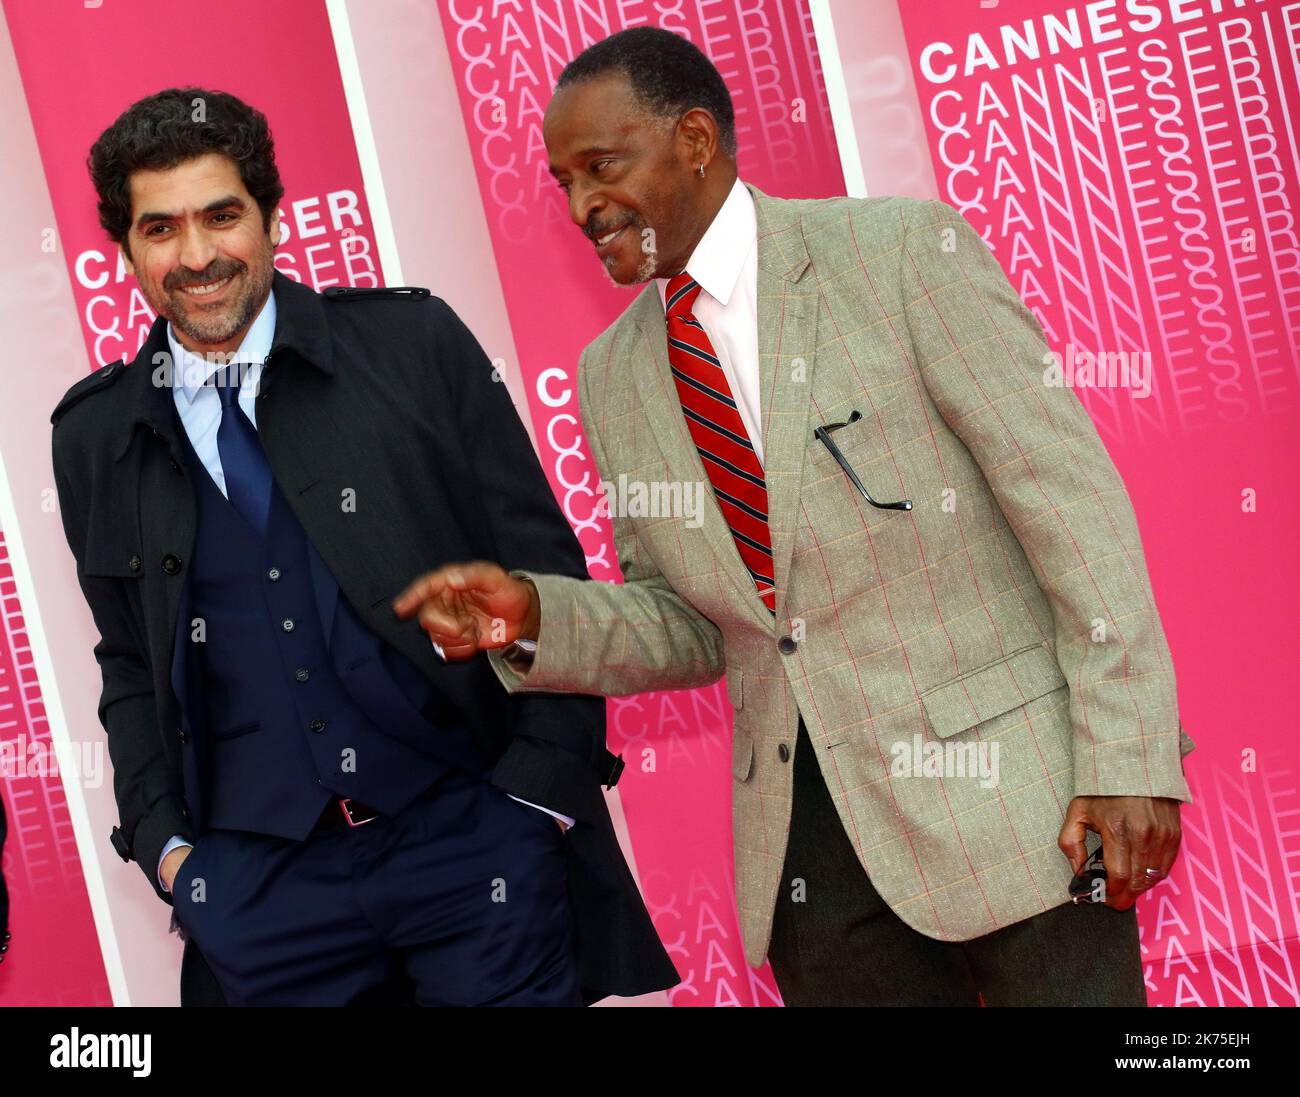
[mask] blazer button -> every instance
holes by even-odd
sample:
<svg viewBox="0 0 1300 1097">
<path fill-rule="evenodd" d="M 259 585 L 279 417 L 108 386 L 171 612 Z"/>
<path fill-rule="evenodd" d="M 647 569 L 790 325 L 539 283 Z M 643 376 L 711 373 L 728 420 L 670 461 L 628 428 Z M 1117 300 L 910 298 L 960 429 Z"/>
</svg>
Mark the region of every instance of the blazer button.
<svg viewBox="0 0 1300 1097">
<path fill-rule="evenodd" d="M 788 636 L 783 636 L 778 642 L 778 648 L 781 653 L 785 655 L 789 655 L 795 652 L 797 647 L 796 641 L 792 638 Z"/>
<path fill-rule="evenodd" d="M 141 559 L 139 555 L 132 555 L 128 562 L 128 566 L 132 571 L 136 571 L 140 570 L 142 563 Z"/>
<path fill-rule="evenodd" d="M 174 575 L 180 572 L 182 566 L 181 561 L 176 555 L 168 554 L 162 559 L 162 569 L 169 575 Z"/>
<path fill-rule="evenodd" d="M 295 627 L 295 622 L 291 619 L 284 619 L 281 626 L 283 631 L 287 633 L 293 631 Z"/>
<path fill-rule="evenodd" d="M 314 719 L 309 725 L 311 731 L 318 732 L 323 731 L 326 725 L 325 721 L 321 719 Z"/>
<path fill-rule="evenodd" d="M 278 581 L 281 577 L 281 570 L 277 567 L 272 566 L 267 572 L 267 578 L 273 582 Z"/>
<path fill-rule="evenodd" d="M 788 745 L 782 742 L 778 747 L 778 755 L 781 762 L 785 763 L 789 761 L 790 753 Z"/>
</svg>

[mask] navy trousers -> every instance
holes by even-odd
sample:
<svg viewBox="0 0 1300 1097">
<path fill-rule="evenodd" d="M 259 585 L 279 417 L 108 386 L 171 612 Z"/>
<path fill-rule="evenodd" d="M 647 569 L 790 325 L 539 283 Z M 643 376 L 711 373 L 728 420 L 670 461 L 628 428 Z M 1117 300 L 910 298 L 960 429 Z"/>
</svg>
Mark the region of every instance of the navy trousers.
<svg viewBox="0 0 1300 1097">
<path fill-rule="evenodd" d="M 242 831 L 209 829 L 197 841 L 172 882 L 177 919 L 202 952 L 231 1005 L 362 1005 L 403 963 L 419 1005 L 581 1005 L 567 885 L 565 835 L 551 816 L 514 800 L 479 777 L 457 770 L 444 777 L 431 792 L 392 818 L 381 816 L 359 826 L 315 834 L 302 842 Z"/>
</svg>

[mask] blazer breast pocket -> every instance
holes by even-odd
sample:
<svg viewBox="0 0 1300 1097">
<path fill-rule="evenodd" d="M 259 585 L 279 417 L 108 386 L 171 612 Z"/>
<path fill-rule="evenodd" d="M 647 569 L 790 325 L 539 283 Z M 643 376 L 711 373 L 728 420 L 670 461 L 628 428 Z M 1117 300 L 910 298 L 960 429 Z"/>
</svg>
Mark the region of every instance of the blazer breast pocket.
<svg viewBox="0 0 1300 1097">
<path fill-rule="evenodd" d="M 899 390 L 873 406 L 863 397 L 840 401 L 819 413 L 815 407 L 810 420 L 807 454 L 800 497 L 818 541 L 829 542 L 862 530 L 884 533 L 892 529 L 907 538 L 916 519 L 913 511 L 873 506 L 854 482 L 853 475 L 878 505 L 910 500 L 916 505 L 929 489 L 923 486 L 917 457 L 924 457 L 923 444 L 930 438 L 919 396 L 912 390 Z M 845 424 L 827 434 L 827 442 L 813 434 L 815 427 L 841 423 Z M 837 450 L 853 476 L 837 460 L 831 446 Z M 853 411 L 861 413 L 859 419 L 849 422 Z"/>
<path fill-rule="evenodd" d="M 889 422 L 892 415 L 897 414 L 899 403 L 909 395 L 900 388 L 896 388 L 880 396 L 875 396 L 869 400 L 865 393 L 860 393 L 850 400 L 838 400 L 833 407 L 824 409 L 820 418 L 817 409 L 813 410 L 811 426 L 829 426 L 837 423 L 844 424 L 830 434 L 842 450 L 853 447 L 860 441 L 869 438 L 880 426 Z M 813 438 L 812 442 L 826 453 L 822 443 Z M 852 416 L 856 411 L 858 417 L 855 421 Z"/>
<path fill-rule="evenodd" d="M 879 480 L 878 468 L 890 469 L 902 459 L 915 457 L 916 446 L 930 444 L 930 430 L 920 394 L 913 389 L 900 387 L 882 399 L 869 402 L 864 395 L 849 401 L 841 401 L 820 421 L 814 409 L 808 440 L 821 467 L 839 469 L 828 447 L 811 432 L 817 425 L 845 424 L 828 435 L 844 456 L 854 455 L 850 463 L 874 497 L 881 498 L 863 476 L 863 471 L 874 473 Z M 855 411 L 860 417 L 850 422 Z"/>
</svg>

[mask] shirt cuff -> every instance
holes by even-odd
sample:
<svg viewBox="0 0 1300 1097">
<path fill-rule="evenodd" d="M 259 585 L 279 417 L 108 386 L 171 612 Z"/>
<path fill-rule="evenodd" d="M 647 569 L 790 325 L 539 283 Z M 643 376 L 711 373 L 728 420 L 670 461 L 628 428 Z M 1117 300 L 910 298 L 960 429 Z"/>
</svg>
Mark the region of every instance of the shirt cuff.
<svg viewBox="0 0 1300 1097">
<path fill-rule="evenodd" d="M 164 892 L 169 893 L 170 891 L 163 879 L 161 875 L 161 868 L 163 861 L 171 851 L 182 846 L 191 846 L 193 844 L 179 835 L 174 835 L 165 845 L 160 856 L 158 864 L 157 874 L 160 886 Z"/>
<path fill-rule="evenodd" d="M 507 793 L 510 798 L 538 810 L 542 811 L 565 824 L 564 830 L 566 830 L 573 826 L 575 821 L 572 817 L 556 812 L 537 804 L 522 799 L 511 794 Z"/>
</svg>

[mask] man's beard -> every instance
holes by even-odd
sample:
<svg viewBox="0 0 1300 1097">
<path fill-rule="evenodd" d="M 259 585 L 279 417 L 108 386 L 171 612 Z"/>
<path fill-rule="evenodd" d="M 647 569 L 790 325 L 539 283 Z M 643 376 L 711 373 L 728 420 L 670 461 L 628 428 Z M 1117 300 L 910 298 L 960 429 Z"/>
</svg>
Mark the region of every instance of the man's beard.
<svg viewBox="0 0 1300 1097">
<path fill-rule="evenodd" d="M 612 285 L 622 287 L 647 283 L 654 277 L 657 266 L 657 251 L 652 242 L 657 238 L 652 228 L 648 238 L 645 231 L 649 227 L 639 215 L 628 226 L 628 231 L 636 233 L 640 238 L 641 258 L 632 277 L 626 281 L 617 280 L 613 274 L 610 260 L 603 261 L 601 267 Z M 648 239 L 650 244 L 648 251 L 646 245 Z"/>
<path fill-rule="evenodd" d="M 273 262 L 254 269 L 237 260 L 215 261 L 201 275 L 188 272 L 171 274 L 169 280 L 179 282 L 212 282 L 246 273 L 248 277 L 241 293 L 219 314 L 192 313 L 185 306 L 192 302 L 180 288 L 165 289 L 168 318 L 177 330 L 197 344 L 220 344 L 228 341 L 251 323 L 268 294 L 274 274 Z"/>
</svg>

